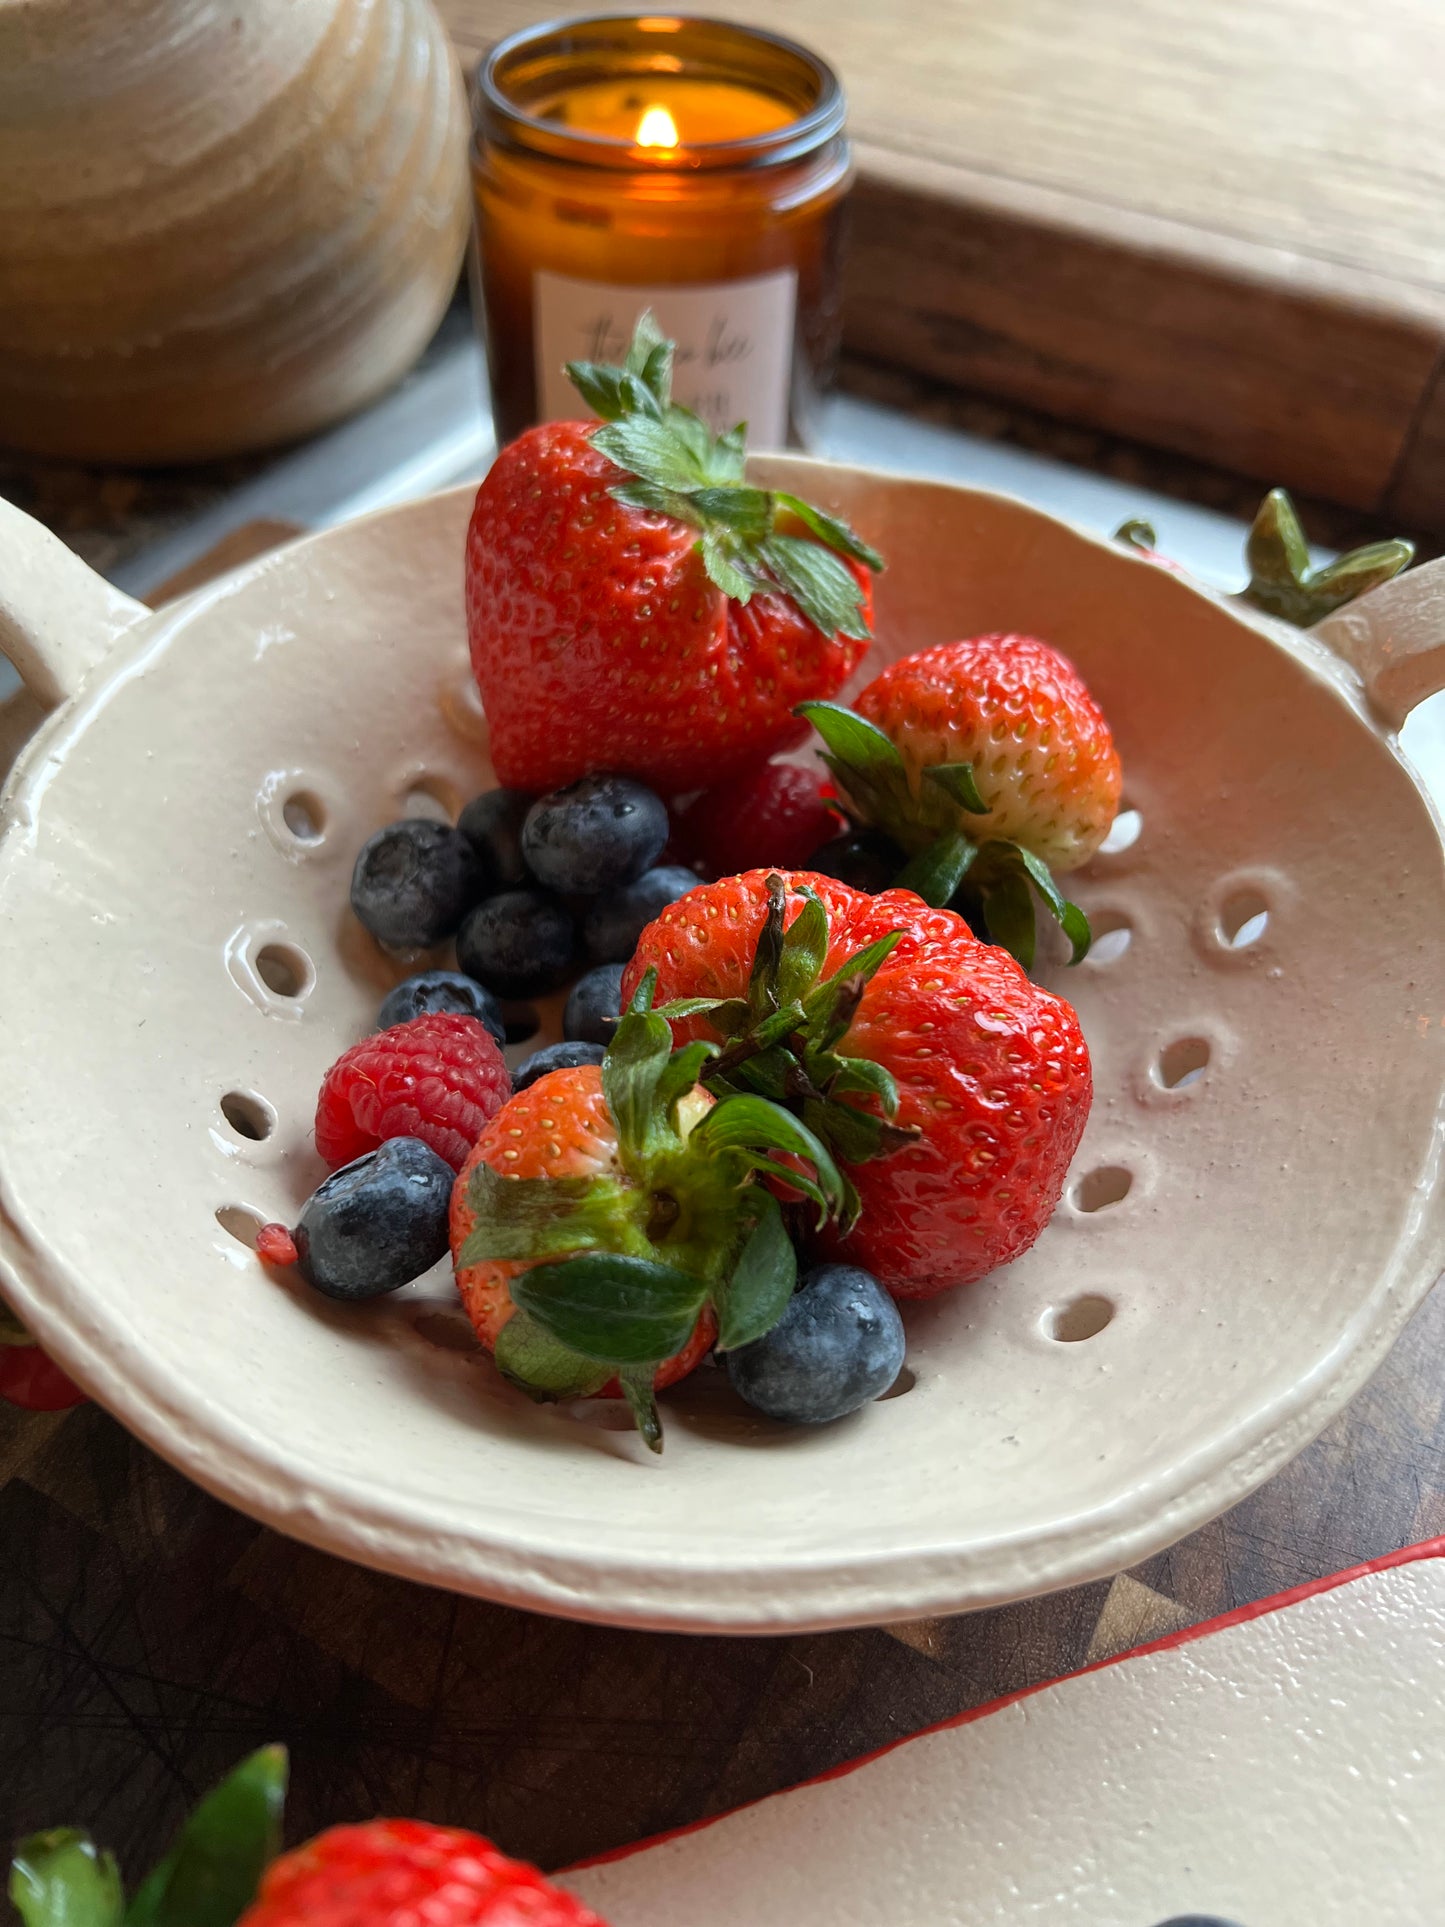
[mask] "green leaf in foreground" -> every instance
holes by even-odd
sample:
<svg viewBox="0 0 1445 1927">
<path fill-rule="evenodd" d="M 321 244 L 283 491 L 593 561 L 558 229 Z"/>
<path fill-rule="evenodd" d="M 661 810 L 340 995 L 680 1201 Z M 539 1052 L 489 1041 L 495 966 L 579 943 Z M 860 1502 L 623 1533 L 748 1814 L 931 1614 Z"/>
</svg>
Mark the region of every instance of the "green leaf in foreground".
<svg viewBox="0 0 1445 1927">
<path fill-rule="evenodd" d="M 704 1282 L 686 1271 L 648 1260 L 604 1251 L 530 1269 L 511 1281 L 513 1302 L 570 1350 L 588 1359 L 615 1366 L 658 1364 L 686 1345 L 708 1293 Z"/>
<path fill-rule="evenodd" d="M 589 1397 L 601 1390 L 612 1374 L 611 1367 L 577 1355 L 520 1307 L 513 1312 L 498 1337 L 494 1355 L 497 1368 L 513 1383 L 539 1402 Z"/>
<path fill-rule="evenodd" d="M 776 1197 L 764 1190 L 758 1190 L 755 1202 L 757 1217 L 753 1231 L 744 1246 L 720 1306 L 718 1348 L 724 1352 L 748 1343 L 770 1331 L 787 1307 L 796 1286 L 797 1262 Z"/>
<path fill-rule="evenodd" d="M 140 1885 L 125 1917 L 126 1927 L 232 1927 L 254 1897 L 262 1871 L 278 1850 L 281 1816 L 287 1780 L 287 1754 L 281 1746 L 268 1746 L 249 1756 L 201 1802 L 183 1826 L 167 1856 Z"/>
<path fill-rule="evenodd" d="M 8 1895 L 25 1927 L 119 1927 L 123 1917 L 123 1892 L 114 1856 L 98 1850 L 85 1833 L 71 1829 L 53 1829 L 30 1836 L 17 1846 L 10 1868 Z"/>
</svg>

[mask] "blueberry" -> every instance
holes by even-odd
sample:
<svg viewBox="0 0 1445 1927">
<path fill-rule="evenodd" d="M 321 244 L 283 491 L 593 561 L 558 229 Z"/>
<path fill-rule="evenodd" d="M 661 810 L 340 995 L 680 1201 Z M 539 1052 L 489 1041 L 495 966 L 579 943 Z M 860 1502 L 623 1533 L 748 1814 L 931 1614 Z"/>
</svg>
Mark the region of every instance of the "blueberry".
<svg viewBox="0 0 1445 1927">
<path fill-rule="evenodd" d="M 396 1289 L 429 1269 L 449 1249 L 448 1212 L 455 1176 L 450 1166 L 421 1139 L 393 1138 L 325 1179 L 303 1208 L 294 1234 L 301 1276 L 328 1297 L 358 1302 Z"/>
<path fill-rule="evenodd" d="M 562 893 L 594 896 L 636 879 L 655 862 L 668 837 L 669 825 L 666 807 L 652 791 L 628 778 L 605 774 L 584 778 L 540 798 L 529 810 L 522 829 L 522 848 L 528 867 L 540 882 Z"/>
<path fill-rule="evenodd" d="M 454 934 L 465 916 L 483 894 L 486 880 L 471 844 L 450 826 L 426 819 L 404 819 L 376 832 L 364 845 L 356 861 L 351 886 L 351 904 L 359 920 L 382 943 L 401 949 L 428 947 Z"/>
<path fill-rule="evenodd" d="M 530 998 L 558 988 L 573 974 L 578 935 L 574 921 L 566 907 L 536 890 L 509 890 L 483 901 L 464 922 L 457 939 L 457 957 L 462 970 L 501 998 Z"/>
<path fill-rule="evenodd" d="M 595 963 L 629 961 L 644 928 L 670 904 L 700 885 L 700 878 L 692 871 L 676 864 L 649 869 L 640 878 L 593 904 L 584 916 L 583 935 L 588 957 Z"/>
<path fill-rule="evenodd" d="M 408 977 L 394 987 L 383 1002 L 378 1013 L 378 1027 L 383 1029 L 406 1022 L 420 1015 L 442 1012 L 469 1015 L 480 1019 L 500 1045 L 507 1041 L 504 1014 L 497 999 L 475 980 L 458 972 L 428 971 Z"/>
<path fill-rule="evenodd" d="M 527 881 L 527 869 L 521 846 L 522 825 L 533 799 L 528 794 L 514 789 L 498 788 L 479 795 L 466 805 L 458 818 L 457 829 L 470 842 L 477 853 L 491 889 L 496 890 L 518 887 Z"/>
<path fill-rule="evenodd" d="M 605 1055 L 605 1048 L 600 1044 L 576 1041 L 546 1045 L 530 1055 L 513 1073 L 513 1091 L 521 1091 L 552 1071 L 586 1065 L 600 1065 Z"/>
<path fill-rule="evenodd" d="M 861 891 L 871 894 L 888 888 L 905 864 L 905 858 L 890 838 L 875 829 L 848 832 L 823 844 L 808 861 L 807 868 L 817 873 L 833 877 Z"/>
<path fill-rule="evenodd" d="M 563 1033 L 568 1042 L 583 1042 L 606 1045 L 610 1041 L 621 1010 L 621 986 L 624 967 L 621 963 L 607 963 L 589 970 L 576 983 L 567 1000 L 563 1016 Z"/>
<path fill-rule="evenodd" d="M 779 1323 L 762 1338 L 725 1355 L 733 1387 L 745 1401 L 772 1418 L 795 1425 L 825 1423 L 845 1416 L 889 1389 L 903 1365 L 905 1342 L 902 1321 L 892 1300 L 873 1275 L 852 1266 L 829 1263 L 806 1274 Z"/>
</svg>

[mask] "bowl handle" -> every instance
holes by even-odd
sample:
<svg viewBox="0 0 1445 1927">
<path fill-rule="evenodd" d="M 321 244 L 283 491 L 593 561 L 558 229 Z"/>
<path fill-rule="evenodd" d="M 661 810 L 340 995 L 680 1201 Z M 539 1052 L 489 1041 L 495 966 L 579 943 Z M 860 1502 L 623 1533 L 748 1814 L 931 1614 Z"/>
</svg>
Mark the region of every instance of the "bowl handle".
<svg viewBox="0 0 1445 1927">
<path fill-rule="evenodd" d="M 0 498 L 0 649 L 13 663 L 30 695 L 47 711 L 74 695 L 119 636 L 151 615 L 147 607 L 113 588 L 38 522 Z"/>
<path fill-rule="evenodd" d="M 1374 710 L 1395 729 L 1419 702 L 1445 687 L 1445 558 L 1409 570 L 1315 623 L 1309 632 L 1358 670 Z"/>
</svg>

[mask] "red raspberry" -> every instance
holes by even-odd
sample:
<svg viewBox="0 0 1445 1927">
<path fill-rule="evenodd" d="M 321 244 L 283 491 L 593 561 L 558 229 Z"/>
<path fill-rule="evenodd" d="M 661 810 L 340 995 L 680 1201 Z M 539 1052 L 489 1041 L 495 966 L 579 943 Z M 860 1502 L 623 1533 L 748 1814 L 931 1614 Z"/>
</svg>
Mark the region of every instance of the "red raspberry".
<svg viewBox="0 0 1445 1927">
<path fill-rule="evenodd" d="M 262 1262 L 271 1266 L 284 1268 L 296 1264 L 298 1255 L 296 1246 L 291 1229 L 281 1223 L 268 1223 L 261 1227 L 256 1236 L 256 1252 Z"/>
<path fill-rule="evenodd" d="M 460 1169 L 485 1125 L 511 1094 L 511 1080 L 497 1043 L 479 1019 L 455 1013 L 429 1013 L 363 1039 L 342 1055 L 326 1074 L 318 1102 L 314 1132 L 319 1153 L 334 1168 L 350 1163 L 387 1139 L 404 1136 L 419 1137 L 456 1169 Z"/>
<path fill-rule="evenodd" d="M 605 1927 L 581 1902 L 555 1888 L 531 1867 L 507 1858 L 479 1835 L 411 1820 L 379 1820 L 367 1824 L 335 1827 L 273 1862 L 262 1877 L 258 1898 L 239 1920 L 238 1927 L 418 1927 L 564 1927 Z"/>
<path fill-rule="evenodd" d="M 765 763 L 698 796 L 678 818 L 678 835 L 690 855 L 702 862 L 710 876 L 728 876 L 759 868 L 806 869 L 808 859 L 844 825 L 824 799 L 832 790 L 821 773 L 788 764 Z"/>
</svg>

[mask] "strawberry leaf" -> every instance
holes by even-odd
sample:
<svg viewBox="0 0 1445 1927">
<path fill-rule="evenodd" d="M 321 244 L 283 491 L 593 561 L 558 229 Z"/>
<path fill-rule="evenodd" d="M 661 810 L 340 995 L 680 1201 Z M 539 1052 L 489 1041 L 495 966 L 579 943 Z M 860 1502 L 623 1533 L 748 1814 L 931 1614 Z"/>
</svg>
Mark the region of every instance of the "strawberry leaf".
<svg viewBox="0 0 1445 1927">
<path fill-rule="evenodd" d="M 618 1130 L 619 1154 L 625 1167 L 631 1168 L 656 1147 L 659 1134 L 670 1131 L 669 1121 L 660 1113 L 657 1094 L 659 1081 L 672 1053 L 672 1035 L 666 1020 L 654 1013 L 630 1010 L 619 1021 L 602 1065 L 602 1090 Z"/>
<path fill-rule="evenodd" d="M 1072 947 L 1071 965 L 1080 963 L 1087 954 L 1091 943 L 1091 933 L 1087 918 L 1081 909 L 1062 895 L 1045 863 L 1035 853 L 1020 846 L 1018 850 L 1018 859 L 1046 906 L 1062 928 Z"/>
<path fill-rule="evenodd" d="M 841 1200 L 841 1177 L 828 1151 L 809 1128 L 780 1105 L 750 1092 L 721 1099 L 695 1129 L 690 1143 L 698 1149 L 718 1153 L 730 1150 L 741 1154 L 751 1162 L 773 1150 L 787 1151 L 802 1157 L 813 1166 L 826 1206 L 835 1209 Z"/>
<path fill-rule="evenodd" d="M 856 772 L 875 778 L 905 777 L 905 768 L 901 754 L 890 738 L 874 724 L 843 705 L 827 701 L 809 701 L 798 705 L 794 713 L 810 722 L 832 754 L 840 759 L 850 774 Z"/>
<path fill-rule="evenodd" d="M 885 1066 L 873 1060 L 859 1057 L 846 1057 L 838 1060 L 838 1069 L 828 1083 L 827 1094 L 831 1099 L 846 1093 L 860 1093 L 877 1099 L 886 1117 L 890 1119 L 897 1115 L 899 1096 L 896 1080 Z"/>
<path fill-rule="evenodd" d="M 1284 489 L 1275 488 L 1265 498 L 1250 530 L 1245 551 L 1251 577 L 1242 598 L 1270 614 L 1301 627 L 1310 626 L 1347 602 L 1390 579 L 1409 566 L 1415 554 L 1414 545 L 1404 540 L 1378 542 L 1346 554 L 1318 570 L 1312 570 L 1309 546 L 1291 498 Z"/>
<path fill-rule="evenodd" d="M 756 586 L 754 579 L 740 568 L 734 557 L 730 540 L 724 532 L 714 529 L 706 532 L 698 545 L 705 571 L 715 586 L 731 599 L 745 605 L 749 602 Z"/>
<path fill-rule="evenodd" d="M 697 997 L 676 999 L 655 1007 L 655 1013 L 670 1021 L 679 1021 L 695 1015 L 708 1015 L 715 1028 L 725 1034 L 747 1023 L 749 1015 L 748 1006 L 744 1000 Z"/>
<path fill-rule="evenodd" d="M 673 1266 L 610 1252 L 597 1252 L 534 1268 L 511 1280 L 512 1301 L 571 1351 L 591 1360 L 615 1366 L 657 1364 L 671 1357 L 688 1342 L 708 1293 L 704 1281 Z"/>
<path fill-rule="evenodd" d="M 945 907 L 951 900 L 978 854 L 978 845 L 959 831 L 947 831 L 929 847 L 911 859 L 895 880 L 895 887 L 912 890 L 932 907 Z"/>
<path fill-rule="evenodd" d="M 819 1048 L 829 1050 L 844 1036 L 853 1019 L 862 991 L 900 941 L 901 932 L 893 931 L 847 959 L 832 975 L 808 995 L 804 1003 L 804 1026 Z"/>
<path fill-rule="evenodd" d="M 885 566 L 883 557 L 862 539 L 844 522 L 823 512 L 795 495 L 779 491 L 774 499 L 778 507 L 785 509 L 801 520 L 808 529 L 831 549 L 879 573 Z"/>
<path fill-rule="evenodd" d="M 829 935 L 828 919 L 824 906 L 812 891 L 804 890 L 802 907 L 783 937 L 776 975 L 776 995 L 780 1006 L 796 1005 L 815 985 L 826 957 Z"/>
<path fill-rule="evenodd" d="M 654 1372 L 649 1368 L 641 1371 L 622 1371 L 618 1375 L 622 1390 L 640 1436 L 651 1451 L 660 1455 L 663 1449 L 663 1431 L 655 1397 Z"/>
<path fill-rule="evenodd" d="M 626 370 L 607 364 L 573 362 L 566 365 L 567 375 L 589 408 L 605 422 L 615 422 L 635 413 L 660 418 L 661 412 L 655 397 L 645 382 Z"/>
<path fill-rule="evenodd" d="M 53 1829 L 27 1837 L 16 1846 L 10 1870 L 7 1894 L 25 1927 L 122 1927 L 123 1895 L 118 1868 L 112 1855 L 99 1851 L 85 1833 L 71 1829 Z"/>
<path fill-rule="evenodd" d="M 457 1252 L 458 1268 L 486 1261 L 536 1259 L 590 1249 L 603 1242 L 622 1215 L 623 1195 L 620 1186 L 603 1177 L 508 1178 L 485 1163 L 478 1163 L 468 1180 L 467 1201 L 475 1216 L 474 1227 Z"/>
<path fill-rule="evenodd" d="M 611 1367 L 585 1359 L 569 1349 L 521 1308 L 515 1310 L 501 1330 L 495 1348 L 495 1363 L 504 1376 L 539 1403 L 592 1396 L 604 1386 L 612 1374 Z"/>
<path fill-rule="evenodd" d="M 253 1899 L 262 1872 L 279 1847 L 281 1813 L 287 1781 L 286 1749 L 269 1745 L 248 1757 L 200 1803 L 182 1828 L 168 1854 L 137 1889 L 125 1917 L 126 1927 L 232 1927 Z"/>
<path fill-rule="evenodd" d="M 1026 970 L 1031 968 L 1034 960 L 1036 936 L 1034 906 L 1027 882 L 1020 872 L 1012 870 L 1005 873 L 983 896 L 983 913 L 988 930 L 995 944 L 1009 951 Z"/>
<path fill-rule="evenodd" d="M 674 1123 L 672 1114 L 678 1101 L 698 1083 L 709 1061 L 719 1055 L 719 1047 L 711 1042 L 698 1040 L 673 1052 L 657 1081 L 655 1102 L 670 1124 Z"/>
<path fill-rule="evenodd" d="M 786 1309 L 796 1287 L 797 1263 L 777 1199 L 761 1189 L 754 1199 L 755 1221 L 727 1284 L 718 1294 L 719 1331 L 718 1348 L 725 1351 L 757 1340 L 771 1330 Z"/>
<path fill-rule="evenodd" d="M 701 525 L 687 496 L 649 481 L 637 480 L 618 485 L 610 491 L 614 498 L 626 505 L 650 513 L 670 516 L 698 527 Z"/>
<path fill-rule="evenodd" d="M 783 950 L 786 895 L 782 877 L 772 872 L 766 880 L 768 909 L 758 937 L 750 973 L 748 996 L 749 1007 L 754 1018 L 761 1019 L 777 1009 L 777 977 Z"/>
<path fill-rule="evenodd" d="M 649 414 L 629 414 L 594 431 L 592 444 L 634 476 L 663 488 L 686 492 L 699 489 L 709 478 L 694 449 L 664 422 Z"/>
<path fill-rule="evenodd" d="M 971 762 L 926 767 L 923 772 L 924 777 L 940 788 L 956 803 L 967 812 L 974 814 L 988 814 L 991 806 L 984 799 L 976 783 Z"/>
<path fill-rule="evenodd" d="M 837 633 L 864 641 L 872 635 L 863 611 L 863 591 L 841 558 L 814 541 L 774 533 L 757 543 L 758 554 L 774 581 L 825 637 Z"/>
</svg>

